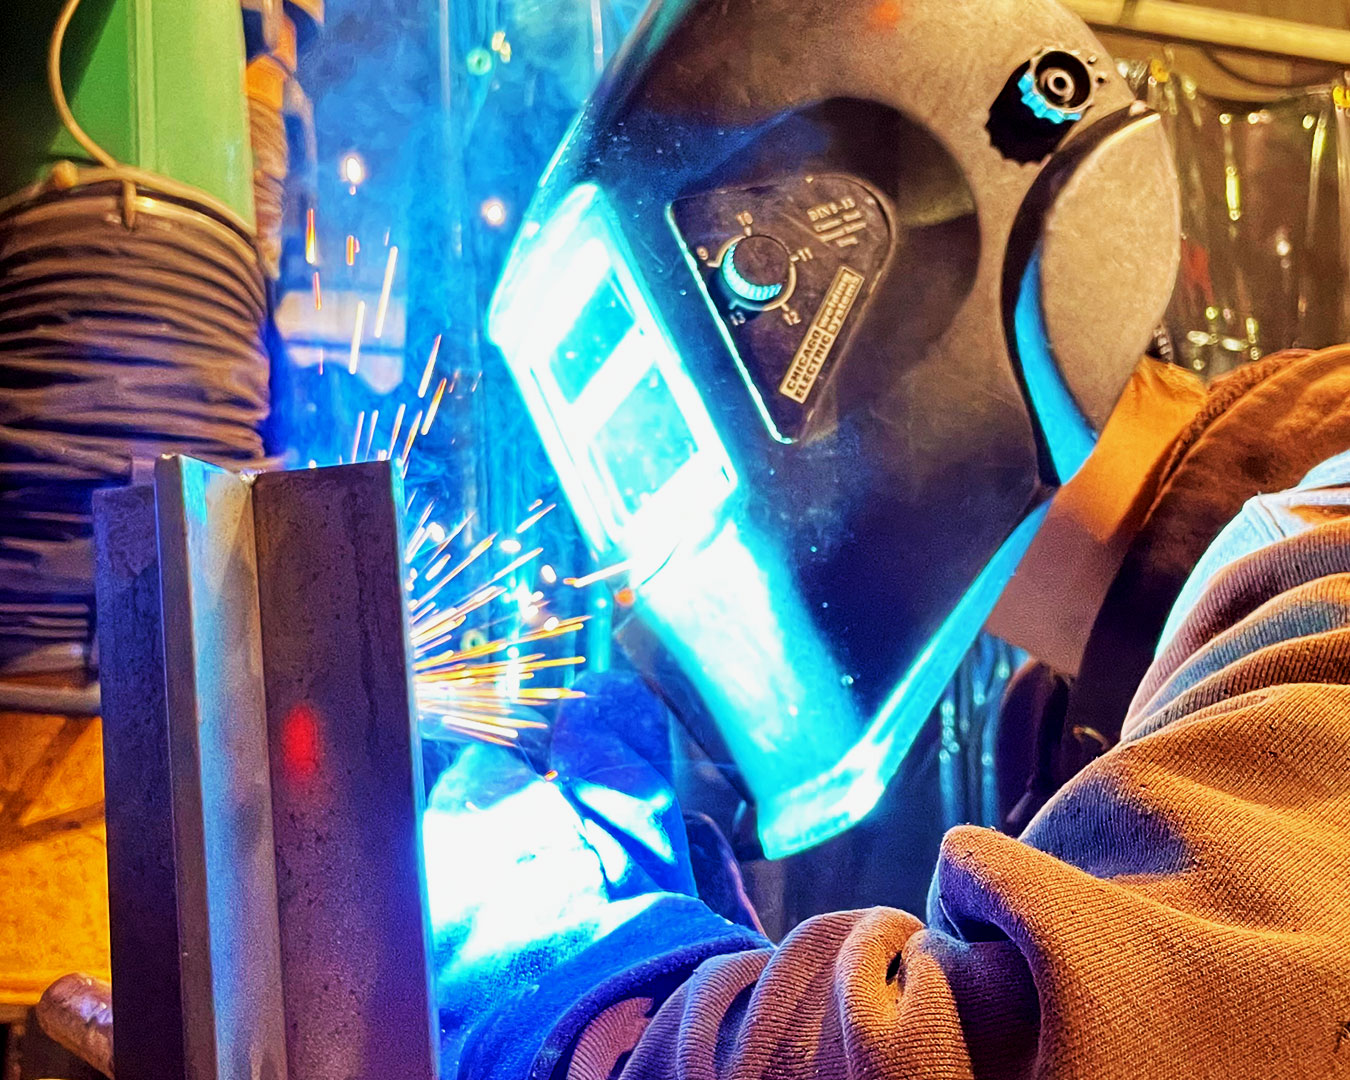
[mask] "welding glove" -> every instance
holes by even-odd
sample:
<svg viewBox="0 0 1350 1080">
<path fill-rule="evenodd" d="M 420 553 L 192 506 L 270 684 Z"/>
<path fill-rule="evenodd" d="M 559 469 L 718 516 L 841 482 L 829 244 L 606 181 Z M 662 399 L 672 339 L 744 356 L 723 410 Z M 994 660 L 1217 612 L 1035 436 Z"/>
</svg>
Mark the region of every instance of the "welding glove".
<svg viewBox="0 0 1350 1080">
<path fill-rule="evenodd" d="M 710 913 L 698 900 L 684 824 L 669 781 L 666 712 L 635 679 L 602 676 L 580 684 L 586 696 L 560 709 L 543 769 L 516 750 L 486 745 L 468 746 L 434 786 L 424 820 L 424 839 L 437 963 L 437 992 L 443 1030 L 442 1073 L 452 1077 L 466 1053 L 472 1058 L 473 1032 L 497 1023 L 499 1038 L 504 1017 L 529 1015 L 532 1027 L 546 1031 L 545 1018 L 565 1010 L 576 996 L 669 935 L 672 945 L 689 940 L 691 920 L 701 936 L 740 933 L 761 940 Z"/>
</svg>

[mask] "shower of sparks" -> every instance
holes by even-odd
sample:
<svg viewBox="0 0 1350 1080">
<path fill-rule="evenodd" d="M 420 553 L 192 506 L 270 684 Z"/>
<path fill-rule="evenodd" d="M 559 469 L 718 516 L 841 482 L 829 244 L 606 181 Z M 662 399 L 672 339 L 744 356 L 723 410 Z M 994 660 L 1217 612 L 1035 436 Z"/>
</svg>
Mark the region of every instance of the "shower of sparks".
<svg viewBox="0 0 1350 1080">
<path fill-rule="evenodd" d="M 513 528 L 475 536 L 472 511 L 456 521 L 439 522 L 436 501 L 412 492 L 404 509 L 410 533 L 403 555 L 416 697 L 423 733 L 433 739 L 470 739 L 511 746 L 529 731 L 547 727 L 534 711 L 582 695 L 557 683 L 560 674 L 586 663 L 568 644 L 585 625 L 586 617 L 563 617 L 550 611 L 547 591 L 564 584 L 552 566 L 543 563 L 544 547 L 520 539 L 557 507 L 536 499 Z M 393 423 L 382 433 L 379 409 L 359 411 L 346 462 L 368 462 L 373 454 L 398 466 L 406 478 L 418 439 L 429 435 L 448 395 L 453 400 L 462 383 L 459 369 L 447 378 L 436 371 L 443 338 L 438 333 L 432 342 L 416 390 L 416 397 L 388 404 Z M 357 375 L 367 328 L 375 341 L 382 338 L 389 314 L 400 252 L 385 233 L 387 259 L 378 300 L 365 300 L 356 301 L 347 372 Z M 313 211 L 307 213 L 305 257 L 314 267 L 312 282 L 315 311 L 323 308 Z M 355 235 L 345 237 L 346 264 L 353 267 L 361 246 Z M 481 384 L 482 373 L 468 373 L 462 390 L 472 394 Z"/>
<path fill-rule="evenodd" d="M 468 514 L 448 533 L 432 519 L 434 501 L 422 508 L 404 554 L 411 578 L 417 577 L 431 588 L 409 602 L 416 696 L 425 732 L 430 737 L 464 737 L 512 746 L 524 732 L 546 726 L 526 710 L 582 696 L 567 688 L 534 684 L 542 674 L 583 665 L 584 656 L 549 657 L 539 646 L 575 633 L 585 625 L 586 617 L 564 618 L 542 614 L 543 593 L 531 593 L 531 609 L 541 622 L 538 628 L 457 648 L 454 642 L 471 618 L 496 601 L 515 595 L 505 582 L 544 552 L 538 547 L 518 556 L 468 595 L 444 605 L 437 603 L 445 588 L 493 550 L 514 551 L 494 533 L 457 554 L 452 549 L 474 517 Z M 538 512 L 514 531 L 522 532 L 543 515 Z"/>
</svg>

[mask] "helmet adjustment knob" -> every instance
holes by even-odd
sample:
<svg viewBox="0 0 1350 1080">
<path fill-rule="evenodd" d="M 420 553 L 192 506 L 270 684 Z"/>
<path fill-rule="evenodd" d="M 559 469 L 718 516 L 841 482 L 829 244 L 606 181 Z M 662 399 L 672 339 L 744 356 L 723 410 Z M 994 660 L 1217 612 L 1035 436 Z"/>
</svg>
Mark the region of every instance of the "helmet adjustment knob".
<svg viewBox="0 0 1350 1080">
<path fill-rule="evenodd" d="M 791 256 L 786 246 L 773 237 L 761 234 L 752 234 L 732 241 L 723 253 L 718 276 L 732 304 L 752 310 L 762 310 L 785 299 L 792 281 L 793 271 Z"/>
</svg>

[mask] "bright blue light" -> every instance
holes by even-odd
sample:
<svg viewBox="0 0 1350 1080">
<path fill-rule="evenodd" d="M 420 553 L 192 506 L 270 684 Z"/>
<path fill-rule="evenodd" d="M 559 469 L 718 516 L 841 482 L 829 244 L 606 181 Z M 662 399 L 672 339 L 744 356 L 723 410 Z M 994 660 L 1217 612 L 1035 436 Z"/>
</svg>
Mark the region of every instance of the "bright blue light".
<svg viewBox="0 0 1350 1080">
<path fill-rule="evenodd" d="M 633 916 L 650 898 L 616 906 L 607 899 L 606 877 L 619 881 L 628 870 L 628 855 L 603 829 L 583 823 L 559 784 L 540 781 L 514 755 L 494 747 L 474 747 L 469 755 L 440 779 L 422 819 L 431 923 L 435 936 L 456 935 L 455 964 L 462 967 L 489 964 L 537 943 L 567 938 L 596 939 Z"/>
<path fill-rule="evenodd" d="M 673 796 L 667 789 L 661 789 L 655 794 L 644 799 L 600 785 L 580 782 L 573 787 L 578 800 L 615 828 L 632 837 L 664 862 L 674 864 L 675 854 L 671 841 L 661 825 L 662 815 L 672 807 Z M 610 879 L 616 881 L 623 877 L 621 873 Z"/>
<path fill-rule="evenodd" d="M 1041 301 L 1042 254 L 1038 250 L 1029 264 L 1023 277 L 1014 314 L 1014 328 L 1020 362 L 1030 398 L 1061 484 L 1067 483 L 1087 459 L 1095 447 L 1096 435 L 1070 394 L 1049 347 L 1049 337 Z"/>
<path fill-rule="evenodd" d="M 682 550 L 637 590 L 637 610 L 697 686 L 759 806 L 762 837 L 781 811 L 778 805 L 786 793 L 807 784 L 846 755 L 863 723 L 833 658 L 833 650 L 816 625 L 780 552 L 763 536 L 747 535 L 729 521 L 705 547 Z"/>
<path fill-rule="evenodd" d="M 530 236 L 522 235 L 489 314 L 490 336 L 503 351 L 588 540 L 597 551 L 620 550 L 640 575 L 662 564 L 679 541 L 697 541 L 713 529 L 714 514 L 736 488 L 735 470 L 698 392 L 630 267 L 601 192 L 590 184 L 575 189 L 545 226 Z"/>
</svg>

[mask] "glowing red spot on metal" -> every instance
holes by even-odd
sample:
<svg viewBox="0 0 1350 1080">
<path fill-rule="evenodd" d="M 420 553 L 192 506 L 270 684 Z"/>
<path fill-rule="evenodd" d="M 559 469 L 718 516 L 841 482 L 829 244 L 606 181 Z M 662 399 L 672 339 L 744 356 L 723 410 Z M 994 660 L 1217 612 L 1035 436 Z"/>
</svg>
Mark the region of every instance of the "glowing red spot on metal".
<svg viewBox="0 0 1350 1080">
<path fill-rule="evenodd" d="M 284 767 L 288 776 L 293 779 L 307 779 L 318 771 L 320 754 L 318 717 L 312 706 L 304 702 L 294 705 L 283 720 L 281 734 L 281 748 Z"/>
</svg>

